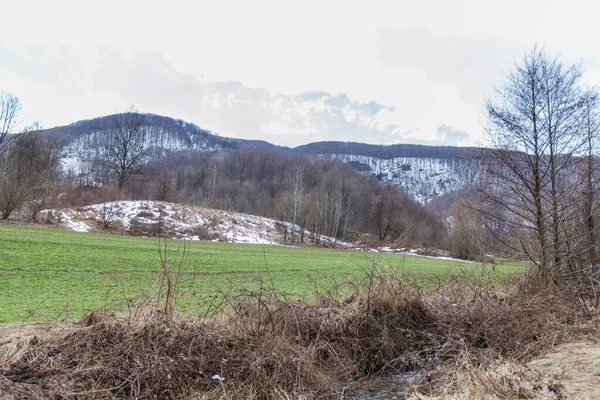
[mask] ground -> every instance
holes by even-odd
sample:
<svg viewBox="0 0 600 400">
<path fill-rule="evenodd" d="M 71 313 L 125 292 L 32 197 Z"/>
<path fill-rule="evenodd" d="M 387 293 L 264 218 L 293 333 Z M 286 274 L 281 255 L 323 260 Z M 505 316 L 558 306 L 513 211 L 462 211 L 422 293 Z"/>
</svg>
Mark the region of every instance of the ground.
<svg viewBox="0 0 600 400">
<path fill-rule="evenodd" d="M 520 363 L 513 360 L 507 360 L 494 366 L 494 372 L 500 379 L 517 381 L 521 387 L 529 391 L 529 398 L 542 400 L 549 399 L 600 399 L 600 343 L 596 340 L 565 343 L 552 348 L 527 363 Z M 431 397 L 421 394 L 413 394 L 409 398 L 413 400 L 430 400 L 443 398 L 450 400 L 459 400 L 473 398 L 473 392 L 466 392 L 438 397 Z M 478 398 L 493 399 L 498 399 L 501 397 L 489 395 Z"/>
</svg>

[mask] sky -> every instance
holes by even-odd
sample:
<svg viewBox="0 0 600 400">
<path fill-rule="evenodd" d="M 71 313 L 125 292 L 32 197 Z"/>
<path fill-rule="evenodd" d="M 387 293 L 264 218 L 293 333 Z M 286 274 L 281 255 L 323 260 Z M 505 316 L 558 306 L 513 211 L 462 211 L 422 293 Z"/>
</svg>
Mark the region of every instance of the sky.
<svg viewBox="0 0 600 400">
<path fill-rule="evenodd" d="M 60 0 L 46 1 L 22 0 L 2 3 L 0 25 L 0 88 L 19 96 L 23 105 L 22 126 L 38 121 L 46 128 L 127 110 L 131 105 L 142 111 L 183 119 L 222 136 L 265 140 L 290 147 L 321 140 L 353 141 L 378 144 L 407 143 L 468 146 L 485 145 L 485 100 L 494 100 L 494 87 L 500 87 L 509 71 L 536 43 L 567 64 L 583 63 L 585 84 L 600 85 L 600 27 L 596 17 L 599 6 L 590 1 L 519 0 L 361 1 L 260 1 L 109 0 L 98 2 Z"/>
</svg>

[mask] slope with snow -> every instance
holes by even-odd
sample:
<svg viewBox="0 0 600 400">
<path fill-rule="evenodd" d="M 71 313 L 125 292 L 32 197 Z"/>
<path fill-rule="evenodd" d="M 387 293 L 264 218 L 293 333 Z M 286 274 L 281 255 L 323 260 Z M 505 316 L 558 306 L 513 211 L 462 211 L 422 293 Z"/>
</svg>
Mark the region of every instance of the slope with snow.
<svg viewBox="0 0 600 400">
<path fill-rule="evenodd" d="M 119 201 L 97 204 L 74 209 L 56 210 L 45 210 L 40 213 L 48 218 L 49 212 L 56 219 L 58 225 L 67 229 L 83 232 L 96 231 L 112 231 L 143 236 L 161 235 L 186 239 L 207 239 L 227 241 L 241 243 L 252 243 L 275 244 L 281 242 L 281 236 L 277 228 L 277 221 L 261 217 L 206 208 L 154 201 Z"/>
<path fill-rule="evenodd" d="M 380 180 L 402 187 L 419 202 L 426 203 L 446 193 L 465 188 L 479 181 L 482 169 L 477 162 L 468 158 L 477 151 L 469 148 L 407 145 L 402 144 L 386 146 L 339 142 L 319 142 L 291 149 L 279 149 L 341 160 L 348 163 L 361 172 L 374 175 Z M 278 148 L 268 143 L 220 137 L 191 123 L 153 114 L 144 114 L 143 136 L 147 161 L 157 160 L 173 152 L 190 152 L 213 153 L 233 150 L 247 145 L 268 148 Z M 96 162 L 102 155 L 107 135 L 114 129 L 114 116 L 107 116 L 85 121 L 79 121 L 68 126 L 58 127 L 47 130 L 48 134 L 57 136 L 64 145 L 61 154 L 62 171 L 69 176 L 85 176 L 93 181 L 98 174 L 93 171 L 97 167 Z"/>
<path fill-rule="evenodd" d="M 163 236 L 177 239 L 222 241 L 238 243 L 269 244 L 284 244 L 283 230 L 300 232 L 302 228 L 289 222 L 284 222 L 262 217 L 195 206 L 186 206 L 179 204 L 156 201 L 118 201 L 91 205 L 74 209 L 44 210 L 39 213 L 40 217 L 49 221 L 54 220 L 58 227 L 79 232 L 105 232 L 120 233 L 138 236 Z M 460 261 L 429 250 L 385 247 L 369 248 L 359 243 L 350 243 L 319 234 L 319 242 L 328 246 L 377 253 L 390 253 L 429 257 Z M 305 231 L 306 238 L 311 234 Z"/>
<path fill-rule="evenodd" d="M 344 154 L 335 154 L 326 156 L 346 162 L 361 172 L 374 175 L 380 180 L 402 187 L 418 201 L 422 203 L 427 203 L 439 196 L 449 192 L 469 187 L 477 183 L 482 178 L 482 169 L 479 165 L 478 161 L 460 157 L 446 158 L 422 157 L 401 157 L 386 159 L 360 155 Z"/>
<path fill-rule="evenodd" d="M 228 148 L 221 143 L 210 141 L 192 131 L 175 132 L 167 128 L 151 126 L 142 128 L 144 139 L 144 149 L 147 160 L 156 160 L 169 153 L 180 151 L 195 151 L 207 153 L 222 151 Z M 86 133 L 76 137 L 67 143 L 61 151 L 61 159 L 62 169 L 65 174 L 75 176 L 86 173 L 92 169 L 96 159 L 102 156 L 104 148 L 102 144 L 109 133 L 109 130 L 100 130 Z"/>
</svg>

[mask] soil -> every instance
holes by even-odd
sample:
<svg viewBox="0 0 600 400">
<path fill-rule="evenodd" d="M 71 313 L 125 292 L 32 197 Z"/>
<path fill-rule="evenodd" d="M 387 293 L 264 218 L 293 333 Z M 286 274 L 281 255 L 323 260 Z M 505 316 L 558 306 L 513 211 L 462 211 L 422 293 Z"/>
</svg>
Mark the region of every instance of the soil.
<svg viewBox="0 0 600 400">
<path fill-rule="evenodd" d="M 507 361 L 495 368 L 495 372 L 509 379 L 519 376 L 518 381 L 521 388 L 527 390 L 529 396 L 524 398 L 543 400 L 550 399 L 600 399 L 600 344 L 596 339 L 591 341 L 566 343 L 552 348 L 546 353 L 524 364 L 513 361 Z M 437 399 L 460 400 L 473 398 L 473 392 L 465 387 L 465 392 L 441 397 L 431 397 L 416 393 L 411 394 L 408 399 L 432 400 Z M 499 399 L 499 396 L 489 395 L 483 399 Z M 373 398 L 377 398 L 378 393 L 373 393 Z"/>
<path fill-rule="evenodd" d="M 551 352 L 528 363 L 527 366 L 541 375 L 542 382 L 546 384 L 540 392 L 539 399 L 551 399 L 559 397 L 567 399 L 600 399 L 600 344 L 597 340 L 588 342 L 568 343 L 556 347 Z M 556 392 L 551 390 L 556 388 Z"/>
</svg>

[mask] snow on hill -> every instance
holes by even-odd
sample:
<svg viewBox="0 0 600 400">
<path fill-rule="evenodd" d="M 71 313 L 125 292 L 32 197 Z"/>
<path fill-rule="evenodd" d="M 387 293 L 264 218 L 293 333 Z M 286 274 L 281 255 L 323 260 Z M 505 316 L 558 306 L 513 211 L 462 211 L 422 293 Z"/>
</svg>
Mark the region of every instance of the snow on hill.
<svg viewBox="0 0 600 400">
<path fill-rule="evenodd" d="M 232 151 L 245 146 L 275 149 L 319 156 L 344 161 L 363 173 L 372 174 L 382 181 L 402 187 L 418 201 L 422 203 L 427 203 L 443 194 L 468 187 L 479 181 L 482 170 L 477 162 L 468 158 L 481 149 L 440 146 L 427 146 L 402 144 L 385 146 L 343 142 L 320 142 L 312 143 L 292 149 L 278 147 L 266 142 L 245 140 L 221 137 L 188 122 L 152 114 L 144 114 L 144 124 L 142 128 L 147 161 L 157 160 L 171 153 L 178 152 L 189 152 L 212 153 Z M 79 121 L 70 125 L 48 129 L 47 133 L 58 137 L 63 145 L 61 153 L 62 169 L 65 175 L 93 177 L 97 175 L 95 171 L 96 160 L 101 156 L 105 148 L 102 144 L 108 134 L 114 127 L 114 116 L 106 116 L 84 121 Z"/>
<path fill-rule="evenodd" d="M 156 160 L 170 153 L 183 151 L 188 152 L 213 153 L 225 151 L 231 151 L 241 147 L 279 148 L 269 143 L 258 140 L 247 140 L 222 137 L 191 123 L 181 120 L 153 114 L 143 114 L 143 123 L 141 130 L 147 160 Z M 102 154 L 105 148 L 103 144 L 110 133 L 115 127 L 115 119 L 119 115 L 110 115 L 89 120 L 78 121 L 70 125 L 51 128 L 44 131 L 49 135 L 57 137 L 62 144 L 61 159 L 63 172 L 68 175 L 77 176 L 82 173 L 87 174 L 93 169 L 94 163 Z"/>
<path fill-rule="evenodd" d="M 50 213 L 57 221 L 58 226 L 67 229 L 83 232 L 97 231 L 102 232 L 110 231 L 142 236 L 164 235 L 175 238 L 196 240 L 200 239 L 225 241 L 241 243 L 253 243 L 274 244 L 282 242 L 282 238 L 277 228 L 277 221 L 266 218 L 244 214 L 192 206 L 154 201 L 119 201 L 98 204 L 72 209 L 42 211 L 42 215 Z"/>
<path fill-rule="evenodd" d="M 225 241 L 239 243 L 280 244 L 284 242 L 283 231 L 302 231 L 300 227 L 291 223 L 279 221 L 263 217 L 202 207 L 155 201 L 116 201 L 85 206 L 76 209 L 44 210 L 40 212 L 40 217 L 49 220 L 55 220 L 59 227 L 80 232 L 104 232 L 121 233 L 137 236 L 167 236 L 177 239 Z M 346 248 L 358 248 L 358 245 L 319 235 L 320 241 L 329 245 Z M 307 230 L 304 235 L 310 235 Z"/>
<path fill-rule="evenodd" d="M 241 243 L 266 244 L 285 244 L 282 233 L 284 225 L 289 233 L 292 229 L 298 231 L 302 228 L 290 223 L 252 215 L 194 206 L 156 201 L 116 201 L 85 206 L 76 209 L 44 210 L 39 213 L 40 217 L 53 222 L 60 228 L 81 232 L 121 233 L 136 236 L 163 236 L 188 240 L 208 240 Z M 376 253 L 392 253 L 469 262 L 447 257 L 443 254 L 432 250 L 388 247 L 369 248 L 359 243 L 345 242 L 319 234 L 321 243 L 327 243 L 328 246 Z M 310 232 L 304 231 L 307 238 Z"/>
<path fill-rule="evenodd" d="M 156 160 L 171 152 L 186 151 L 194 151 L 206 153 L 213 153 L 221 151 L 231 150 L 236 146 L 226 139 L 216 136 L 193 125 L 181 121 L 169 119 L 162 117 L 166 122 L 161 119 L 147 117 L 147 123 L 141 129 L 147 160 Z M 109 133 L 112 126 L 108 121 L 101 125 L 92 125 L 88 126 L 84 124 L 76 127 L 67 127 L 70 129 L 52 128 L 63 136 L 65 144 L 61 152 L 61 158 L 62 168 L 65 173 L 76 176 L 91 169 L 95 160 L 101 156 L 104 149 L 103 142 Z"/>
<path fill-rule="evenodd" d="M 475 184 L 480 180 L 482 171 L 477 161 L 462 157 L 445 158 L 425 157 L 401 157 L 386 159 L 368 156 L 347 154 L 334 154 L 326 156 L 346 162 L 361 172 L 374 175 L 380 180 L 402 187 L 418 201 L 422 203 L 427 203 L 439 196 L 449 192 L 469 187 Z"/>
</svg>

